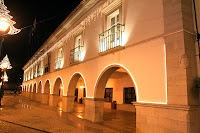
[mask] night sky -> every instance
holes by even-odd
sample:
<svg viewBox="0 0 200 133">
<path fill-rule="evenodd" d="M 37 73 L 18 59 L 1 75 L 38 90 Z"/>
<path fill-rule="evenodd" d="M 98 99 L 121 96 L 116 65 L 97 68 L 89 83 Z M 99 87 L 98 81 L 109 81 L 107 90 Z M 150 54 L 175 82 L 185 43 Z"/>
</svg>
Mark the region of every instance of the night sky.
<svg viewBox="0 0 200 133">
<path fill-rule="evenodd" d="M 56 1 L 42 0 L 4 0 L 4 2 L 10 12 L 9 14 L 14 17 L 13 18 L 12 20 L 16 21 L 15 27 L 19 29 L 33 24 L 35 17 L 37 22 L 38 22 L 45 21 L 43 22 L 36 25 L 36 29 L 34 33 L 34 35 L 31 39 L 31 46 L 29 43 L 31 32 L 31 27 L 23 30 L 18 34 L 10 36 L 6 36 L 4 39 L 3 46 L 3 55 L 8 54 L 11 64 L 13 68 L 12 69 L 7 71 L 8 76 L 9 78 L 9 82 L 7 83 L 11 83 L 22 82 L 23 77 L 23 73 L 22 68 L 31 57 L 37 50 L 48 38 L 63 21 L 74 9 L 82 0 L 72 0 L 68 1 L 60 0 Z"/>
</svg>

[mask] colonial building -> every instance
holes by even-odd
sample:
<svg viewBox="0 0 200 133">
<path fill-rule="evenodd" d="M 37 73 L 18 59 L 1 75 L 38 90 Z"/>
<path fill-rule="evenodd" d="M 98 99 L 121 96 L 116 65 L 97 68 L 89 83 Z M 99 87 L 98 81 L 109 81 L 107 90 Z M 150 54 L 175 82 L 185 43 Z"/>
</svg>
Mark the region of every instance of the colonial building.
<svg viewBox="0 0 200 133">
<path fill-rule="evenodd" d="M 65 112 L 73 112 L 74 108 L 74 101 L 80 102 L 80 98 L 85 105 L 85 119 L 95 122 L 103 121 L 103 111 L 104 107 L 110 107 L 111 102 L 116 101 L 118 110 L 132 111 L 136 111 L 136 129 L 138 133 L 161 132 L 175 132 L 200 133 L 200 108 L 199 89 L 196 80 L 198 79 L 199 65 L 198 47 L 196 39 L 197 30 L 195 25 L 200 25 L 200 1 L 196 0 L 196 9 L 197 21 L 195 21 L 195 12 L 192 0 L 83 0 L 75 9 L 64 21 L 23 67 L 24 72 L 23 91 L 23 95 L 54 107 L 59 106 Z"/>
</svg>

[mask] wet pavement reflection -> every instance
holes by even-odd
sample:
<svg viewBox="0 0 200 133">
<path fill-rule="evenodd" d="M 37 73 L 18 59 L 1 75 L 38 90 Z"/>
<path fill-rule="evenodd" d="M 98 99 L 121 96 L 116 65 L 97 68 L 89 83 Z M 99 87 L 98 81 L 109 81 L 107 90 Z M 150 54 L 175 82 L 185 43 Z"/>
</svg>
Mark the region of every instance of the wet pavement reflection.
<svg viewBox="0 0 200 133">
<path fill-rule="evenodd" d="M 67 113 L 62 111 L 62 103 L 59 104 L 60 106 L 56 108 L 52 108 L 47 105 L 37 102 L 21 96 L 17 96 L 15 97 L 11 95 L 5 95 L 3 99 L 3 105 L 0 109 L 0 124 L 4 126 L 0 126 L 0 132 L 13 132 L 17 133 L 26 132 L 59 132 L 89 132 L 94 133 L 92 132 L 103 133 L 101 132 L 110 133 L 114 132 L 135 133 L 135 113 L 131 112 L 121 111 L 116 110 L 107 108 L 104 109 L 104 121 L 100 123 L 94 123 L 84 119 L 84 104 L 75 103 L 75 113 Z"/>
</svg>

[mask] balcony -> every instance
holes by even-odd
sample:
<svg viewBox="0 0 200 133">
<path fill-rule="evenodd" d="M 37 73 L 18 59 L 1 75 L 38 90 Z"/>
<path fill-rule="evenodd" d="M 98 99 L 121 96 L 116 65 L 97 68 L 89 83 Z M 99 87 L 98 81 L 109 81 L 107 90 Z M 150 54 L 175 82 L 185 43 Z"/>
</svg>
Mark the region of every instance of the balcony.
<svg viewBox="0 0 200 133">
<path fill-rule="evenodd" d="M 55 71 L 57 69 L 61 69 L 63 66 L 64 62 L 63 57 L 59 57 L 55 59 L 54 67 Z"/>
<path fill-rule="evenodd" d="M 79 46 L 75 48 L 70 51 L 70 64 L 72 64 L 83 60 L 83 54 L 82 56 L 83 52 L 83 46 Z"/>
<path fill-rule="evenodd" d="M 111 49 L 115 48 L 119 46 L 123 46 L 122 41 L 122 36 L 124 29 L 124 25 L 118 24 L 116 25 L 104 32 L 100 34 L 99 35 L 99 53 L 101 53 Z"/>
<path fill-rule="evenodd" d="M 43 74 L 43 67 L 40 67 L 37 72 L 37 77 L 40 76 L 44 75 Z"/>
<path fill-rule="evenodd" d="M 34 72 L 34 78 L 37 78 L 37 74 L 38 73 Z"/>
</svg>

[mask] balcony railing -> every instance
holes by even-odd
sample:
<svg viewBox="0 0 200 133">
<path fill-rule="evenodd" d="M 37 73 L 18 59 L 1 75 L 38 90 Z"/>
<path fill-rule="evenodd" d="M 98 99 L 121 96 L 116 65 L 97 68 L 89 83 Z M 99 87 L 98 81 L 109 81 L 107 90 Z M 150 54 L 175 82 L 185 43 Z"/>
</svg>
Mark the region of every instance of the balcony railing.
<svg viewBox="0 0 200 133">
<path fill-rule="evenodd" d="M 43 67 L 40 67 L 37 72 L 37 77 L 40 76 L 44 75 L 43 74 Z"/>
<path fill-rule="evenodd" d="M 104 52 L 110 49 L 120 46 L 122 46 L 122 34 L 124 30 L 124 25 L 120 24 L 118 24 L 116 25 L 104 32 L 100 34 L 99 35 L 99 53 Z"/>
<path fill-rule="evenodd" d="M 45 73 L 51 72 L 50 71 L 50 63 L 49 63 L 45 65 Z"/>
<path fill-rule="evenodd" d="M 75 48 L 70 51 L 70 64 L 72 64 L 76 62 L 82 61 L 82 58 L 83 54 L 82 56 L 83 46 L 79 46 Z"/>
<path fill-rule="evenodd" d="M 54 69 L 58 69 L 62 68 L 64 63 L 63 58 L 64 57 L 59 57 L 55 59 L 54 68 Z"/>
</svg>

